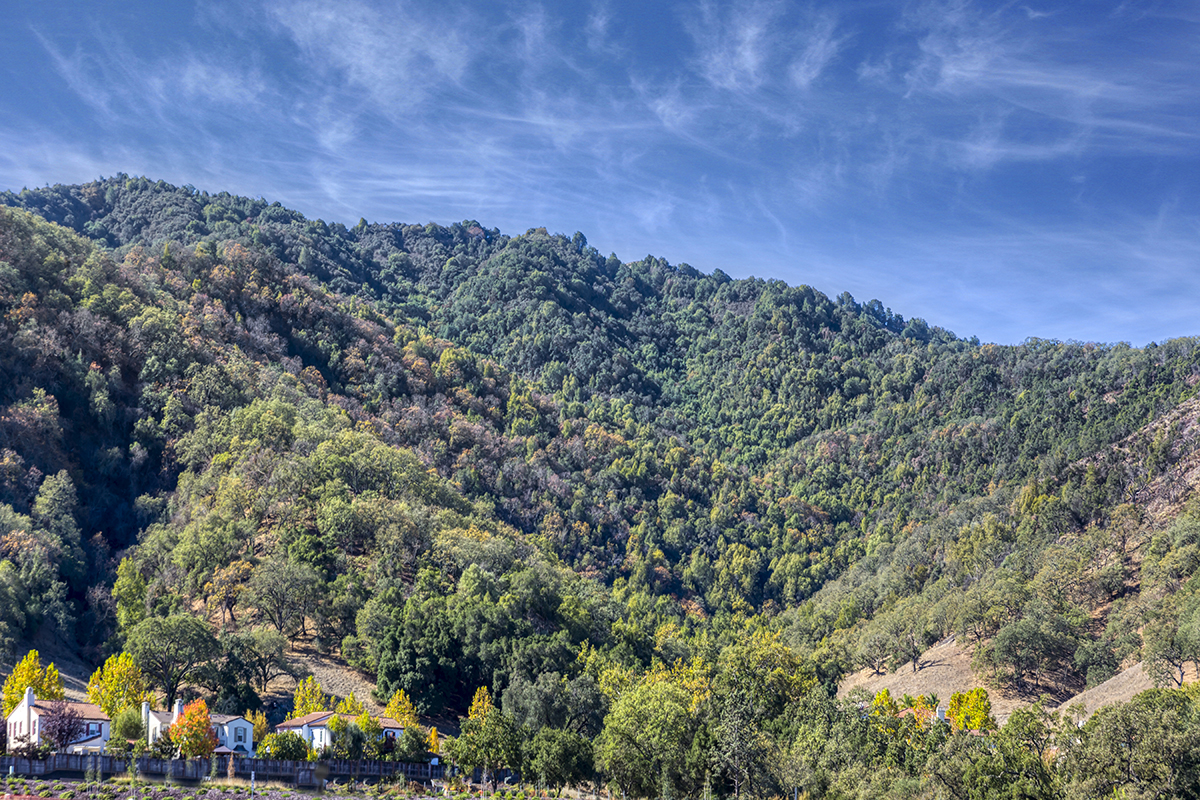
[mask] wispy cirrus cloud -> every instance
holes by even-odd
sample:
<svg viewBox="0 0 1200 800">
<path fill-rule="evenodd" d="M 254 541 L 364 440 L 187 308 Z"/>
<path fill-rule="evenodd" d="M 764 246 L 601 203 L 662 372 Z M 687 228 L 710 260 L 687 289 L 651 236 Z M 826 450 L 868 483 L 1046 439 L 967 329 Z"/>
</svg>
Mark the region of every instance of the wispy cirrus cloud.
<svg viewBox="0 0 1200 800">
<path fill-rule="evenodd" d="M 162 123 L 197 116 L 197 108 L 181 101 L 200 101 L 217 105 L 228 111 L 258 108 L 268 92 L 268 83 L 256 67 L 241 67 L 215 55 L 206 55 L 187 49 L 166 58 L 147 59 L 139 56 L 120 34 L 97 27 L 94 38 L 95 47 L 89 49 L 78 43 L 69 51 L 40 31 L 33 32 L 52 61 L 57 73 L 79 100 L 93 108 L 103 121 L 112 122 L 139 117 L 148 111 Z"/>
<path fill-rule="evenodd" d="M 158 90 L 157 95 L 165 103 L 169 97 L 177 102 L 180 96 L 175 94 L 177 88 L 185 99 L 201 99 L 217 105 L 241 107 L 257 107 L 269 92 L 267 81 L 258 69 L 236 70 L 212 60 L 206 60 L 194 54 L 188 54 L 166 78 L 150 81 Z"/>
<path fill-rule="evenodd" d="M 948 164 L 967 170 L 987 170 L 1001 163 L 1046 161 L 1076 158 L 1087 145 L 1087 134 L 1079 129 L 1056 131 L 1033 140 L 1027 136 L 1015 137 L 1011 135 L 1011 115 L 1001 114 L 979 120 L 963 136 L 938 142 Z"/>
<path fill-rule="evenodd" d="M 588 15 L 584 29 L 588 48 L 594 52 L 619 59 L 623 58 L 627 50 L 617 42 L 612 35 L 613 12 L 610 6 L 605 3 L 593 7 Z"/>
<path fill-rule="evenodd" d="M 397 117 L 417 106 L 439 88 L 459 82 L 472 62 L 472 49 L 464 33 L 463 18 L 445 6 L 436 11 L 430 6 L 419 8 L 403 2 L 384 8 L 357 1 L 323 2 L 301 0 L 276 3 L 268 8 L 273 21 L 304 54 L 304 64 L 319 75 L 338 75 L 343 86 L 322 79 L 310 87 L 299 86 L 300 94 L 348 88 L 362 92 L 374 103 L 375 111 Z"/>
<path fill-rule="evenodd" d="M 800 36 L 802 41 L 797 55 L 789 66 L 789 75 L 796 86 L 808 90 L 839 54 L 846 39 L 837 35 L 837 19 L 832 13 L 817 14 L 808 22 Z"/>
<path fill-rule="evenodd" d="M 778 44 L 773 23 L 783 14 L 779 3 L 758 2 L 735 3 L 726 7 L 711 0 L 699 4 L 696 15 L 685 17 L 684 26 L 695 43 L 695 70 L 713 87 L 729 91 L 747 92 L 756 90 L 769 80 L 772 63 L 776 58 Z"/>
<path fill-rule="evenodd" d="M 996 158 L 970 159 L 966 162 L 979 167 L 993 166 L 1007 153 L 1022 161 L 1032 153 L 1067 156 L 1091 150 L 1153 152 L 1192 147 L 1196 136 L 1190 112 L 1180 113 L 1195 97 L 1185 87 L 1200 77 L 1196 60 L 1168 50 L 1131 53 L 1120 59 L 1081 58 L 1079 41 L 1106 38 L 1113 23 L 1102 18 L 1070 21 L 1053 27 L 1044 14 L 1013 14 L 1008 8 L 987 11 L 965 0 L 924 4 L 908 15 L 903 27 L 917 36 L 916 52 L 892 51 L 887 62 L 863 65 L 860 76 L 888 81 L 898 70 L 907 96 L 966 110 L 989 103 L 993 117 L 1019 111 L 1027 115 L 1020 126 L 1012 126 L 991 149 Z M 967 136 L 977 143 L 987 132 L 973 129 Z M 1048 134 L 1057 136 L 1055 141 L 1044 142 Z M 1030 133 L 1035 141 L 1021 141 Z"/>
</svg>

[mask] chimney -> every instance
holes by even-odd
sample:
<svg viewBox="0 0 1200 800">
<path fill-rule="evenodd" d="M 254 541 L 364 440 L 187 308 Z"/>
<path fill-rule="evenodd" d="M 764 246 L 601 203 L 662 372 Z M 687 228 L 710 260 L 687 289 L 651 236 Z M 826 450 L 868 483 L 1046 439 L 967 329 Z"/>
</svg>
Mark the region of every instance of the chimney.
<svg viewBox="0 0 1200 800">
<path fill-rule="evenodd" d="M 184 705 L 182 699 L 176 699 L 173 712 L 172 723 L 173 724 L 179 720 L 183 713 L 183 709 Z"/>
<path fill-rule="evenodd" d="M 25 712 L 25 725 L 24 734 L 30 737 L 27 741 L 32 742 L 37 741 L 32 736 L 32 732 L 33 716 L 32 712 L 36 699 L 33 687 L 26 687 L 24 696 Z"/>
<path fill-rule="evenodd" d="M 143 701 L 141 705 L 142 721 L 147 743 L 148 746 L 153 743 L 150 730 L 150 705 L 148 701 Z"/>
</svg>

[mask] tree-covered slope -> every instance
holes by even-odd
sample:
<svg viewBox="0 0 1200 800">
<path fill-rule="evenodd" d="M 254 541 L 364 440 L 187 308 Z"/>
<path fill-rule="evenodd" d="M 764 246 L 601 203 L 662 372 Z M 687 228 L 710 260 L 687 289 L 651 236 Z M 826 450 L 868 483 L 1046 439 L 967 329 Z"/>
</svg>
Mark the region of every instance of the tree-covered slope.
<svg viewBox="0 0 1200 800">
<path fill-rule="evenodd" d="M 1046 691 L 1064 697 L 1140 658 L 1161 685 L 1180 684 L 1186 662 L 1200 660 L 1200 510 L 1195 506 L 1198 342 L 1186 338 L 1144 348 L 1031 340 L 1017 347 L 986 346 L 870 304 L 768 281 L 736 280 L 651 258 L 628 263 L 596 253 L 583 239 L 534 230 L 512 238 L 478 225 L 326 225 L 270 203 L 124 177 L 0 196 L 0 642 L 12 651 L 45 625 L 76 638 L 87 655 L 140 654 L 173 636 L 204 657 L 181 683 L 231 714 L 254 708 L 286 641 L 306 640 L 375 678 L 381 702 L 403 688 L 425 713 L 479 712 L 452 756 L 470 764 L 479 725 L 531 770 L 568 743 L 631 795 L 772 794 L 800 785 L 815 796 L 937 796 L 1019 784 L 1038 796 L 1087 795 L 1116 729 L 1194 731 L 1194 697 L 1186 691 L 1150 694 L 1058 739 L 1040 705 L 984 739 L 922 724 L 927 697 L 907 716 L 885 695 L 866 708 L 826 696 L 847 669 L 919 668 L 922 649 L 952 633 L 973 653 L 980 680 L 1029 700 Z M 983 705 L 959 697 L 960 727 L 987 726 Z M 502 711 L 490 712 L 478 688 L 490 686 Z"/>
<path fill-rule="evenodd" d="M 580 677 L 574 654 L 587 641 L 631 664 L 702 653 L 746 623 L 784 629 L 827 681 L 847 668 L 887 660 L 949 633 L 976 631 L 985 664 L 1012 680 L 1082 681 L 1096 662 L 1128 653 L 1091 613 L 1138 593 L 1141 555 L 1120 558 L 1124 578 L 1103 591 L 1056 595 L 1044 569 L 1062 551 L 1131 525 L 1149 542 L 1153 533 L 1124 505 L 1182 454 L 1166 433 L 1131 450 L 1111 448 L 1192 396 L 1200 357 L 1191 338 L 1141 348 L 1032 340 L 1018 347 L 979 344 L 844 294 L 835 301 L 808 287 L 734 279 L 657 259 L 625 263 L 592 250 L 581 234 L 506 236 L 475 223 L 348 227 L 307 218 L 267 202 L 124 177 L 0 197 L 73 228 L 99 247 L 22 214 L 5 211 L 5 424 L 9 426 L 5 499 L 18 523 L 47 531 L 51 514 L 36 509 L 49 474 L 78 498 L 67 516 L 75 520 L 87 572 L 72 583 L 61 560 L 42 566 L 59 579 L 60 619 L 102 620 L 87 626 L 99 648 L 116 631 L 119 601 L 167 612 L 209 601 L 225 580 L 236 595 L 254 570 L 278 561 L 314 570 L 322 646 L 342 651 L 386 684 L 464 704 L 474 683 L 503 689 L 547 671 Z M 311 459 L 347 447 L 371 461 L 386 447 L 415 459 L 437 476 L 441 494 L 415 496 L 368 481 L 361 486 Z M 463 609 L 500 607 L 533 558 L 562 569 L 574 596 L 599 604 L 573 623 L 560 593 L 487 627 Z M 1036 657 L 1037 669 L 1014 665 L 1011 647 L 997 655 L 992 643 L 1034 639 L 1027 620 L 1052 620 L 1054 646 Z M 116 578 L 114 552 L 122 553 L 145 585 L 130 601 L 87 596 Z M 509 542 L 506 555 L 465 584 L 467 541 Z M 1073 561 L 1077 582 L 1110 568 L 1111 556 Z M 25 633 L 42 618 L 9 621 Z M 1094 659 L 1075 656 L 1108 641 Z"/>
<path fill-rule="evenodd" d="M 5 198 L 117 245 L 231 240 L 264 248 L 342 293 L 376 297 L 380 308 L 476 353 L 489 356 L 563 402 L 624 399 L 632 420 L 676 433 L 707 455 L 732 466 L 760 469 L 796 445 L 812 443 L 814 434 L 852 429 L 881 436 L 887 450 L 877 471 L 892 471 L 947 424 L 948 452 L 935 466 L 953 482 L 949 488 L 977 493 L 989 484 L 1052 471 L 1132 432 L 1188 394 L 1194 361 L 1190 340 L 1152 349 L 1032 341 L 1021 347 L 981 347 L 917 320 L 906 322 L 876 301 L 859 306 L 846 294 L 834 301 L 806 287 L 704 274 L 651 257 L 628 264 L 597 254 L 579 233 L 570 240 L 536 231 L 512 239 L 470 221 L 447 228 L 433 225 L 327 225 L 263 202 L 120 177 L 80 187 L 58 187 Z"/>
</svg>

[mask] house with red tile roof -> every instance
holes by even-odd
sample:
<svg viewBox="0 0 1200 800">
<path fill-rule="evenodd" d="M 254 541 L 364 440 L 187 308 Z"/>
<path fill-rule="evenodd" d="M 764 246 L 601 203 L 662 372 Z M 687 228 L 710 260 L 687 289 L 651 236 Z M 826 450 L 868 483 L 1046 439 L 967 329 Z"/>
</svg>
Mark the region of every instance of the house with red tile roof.
<svg viewBox="0 0 1200 800">
<path fill-rule="evenodd" d="M 340 714 L 330 711 L 323 711 L 288 720 L 276 726 L 276 733 L 293 732 L 299 735 L 315 750 L 319 751 L 330 746 L 332 742 L 332 734 L 328 726 L 336 715 L 348 722 L 354 722 L 355 716 L 347 714 Z M 403 727 L 398 721 L 385 717 L 376 718 L 383 730 L 385 737 L 394 739 L 402 733 Z"/>
<path fill-rule="evenodd" d="M 43 741 L 42 732 L 45 722 L 54 712 L 53 706 L 58 701 L 38 700 L 32 687 L 28 687 L 21 702 L 5 719 L 10 747 L 20 737 L 28 736 L 31 744 L 39 744 Z M 110 736 L 110 719 L 98 706 L 88 703 L 66 702 L 65 706 L 79 714 L 83 724 L 83 730 L 79 737 L 67 746 L 66 752 L 76 754 L 102 752 Z"/>
</svg>

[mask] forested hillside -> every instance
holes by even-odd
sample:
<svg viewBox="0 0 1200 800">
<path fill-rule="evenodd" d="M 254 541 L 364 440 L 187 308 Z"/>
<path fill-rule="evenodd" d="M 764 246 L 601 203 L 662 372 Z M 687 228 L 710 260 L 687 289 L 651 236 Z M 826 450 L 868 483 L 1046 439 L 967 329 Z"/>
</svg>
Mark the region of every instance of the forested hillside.
<svg viewBox="0 0 1200 800">
<path fill-rule="evenodd" d="M 899 755 L 825 697 L 847 670 L 912 664 L 926 647 L 953 633 L 973 648 L 981 677 L 1009 690 L 1067 696 L 1142 657 L 1164 684 L 1179 683 L 1183 664 L 1200 658 L 1200 603 L 1193 578 L 1200 556 L 1200 512 L 1188 505 L 1194 434 L 1178 413 L 1200 377 L 1197 339 L 1141 347 L 1029 340 L 1021 346 L 986 345 L 852 298 L 645 259 L 631 263 L 539 228 L 513 238 L 479 225 L 325 224 L 271 203 L 125 177 L 0 196 L 0 312 L 0 635 L 10 652 L 45 625 L 74 636 L 93 659 L 136 646 L 150 626 L 198 617 L 211 635 L 208 678 L 193 683 L 220 706 L 239 712 L 259 702 L 244 650 L 250 630 L 311 641 L 377 678 L 381 701 L 403 688 L 426 713 L 465 713 L 478 687 L 489 687 L 516 724 L 597 736 L 597 764 L 618 772 L 633 756 L 621 749 L 620 727 L 674 731 L 660 762 L 619 778 L 632 793 L 754 786 L 766 794 L 797 780 L 844 782 L 851 762 L 799 747 L 821 725 L 846 725 L 887 753 L 895 784 L 930 779 L 910 750 Z M 1144 515 L 1150 487 L 1170 494 L 1166 519 Z M 880 768 L 866 749 L 850 758 L 864 775 Z M 637 719 L 648 701 L 679 719 Z M 750 724 L 764 733 L 751 749 L 737 732 Z M 904 739 L 926 756 L 947 744 Z"/>
</svg>

